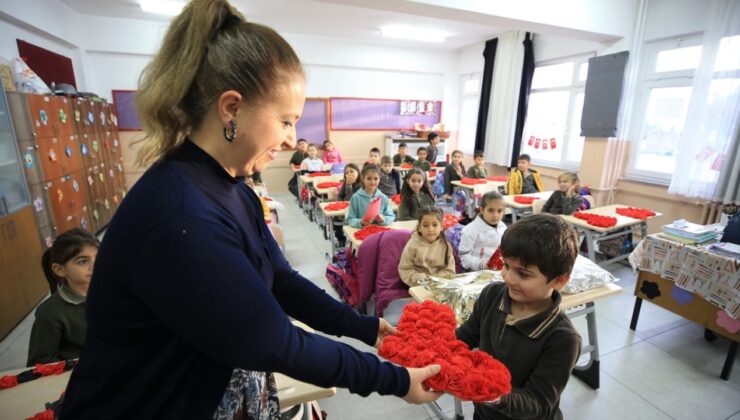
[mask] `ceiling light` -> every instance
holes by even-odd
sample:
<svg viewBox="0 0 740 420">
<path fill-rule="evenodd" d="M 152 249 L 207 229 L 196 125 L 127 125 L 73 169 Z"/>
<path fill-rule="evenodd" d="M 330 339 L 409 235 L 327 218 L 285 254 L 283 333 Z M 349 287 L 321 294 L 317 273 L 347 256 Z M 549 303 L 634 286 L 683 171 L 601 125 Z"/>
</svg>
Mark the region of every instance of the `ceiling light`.
<svg viewBox="0 0 740 420">
<path fill-rule="evenodd" d="M 145 12 L 173 16 L 179 15 L 185 5 L 185 2 L 170 0 L 139 0 L 140 7 Z"/>
<path fill-rule="evenodd" d="M 406 26 L 391 25 L 381 27 L 381 34 L 386 37 L 408 40 L 439 43 L 443 43 L 449 34 L 441 31 L 423 28 Z"/>
</svg>

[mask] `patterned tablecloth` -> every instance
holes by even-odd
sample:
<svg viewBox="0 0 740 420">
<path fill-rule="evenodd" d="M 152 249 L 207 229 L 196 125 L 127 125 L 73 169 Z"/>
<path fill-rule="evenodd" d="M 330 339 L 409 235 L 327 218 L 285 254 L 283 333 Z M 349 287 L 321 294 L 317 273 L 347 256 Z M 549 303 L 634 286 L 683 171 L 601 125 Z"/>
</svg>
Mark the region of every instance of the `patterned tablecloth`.
<svg viewBox="0 0 740 420">
<path fill-rule="evenodd" d="M 740 260 L 723 256 L 709 251 L 705 247 L 687 245 L 661 238 L 656 235 L 648 235 L 637 247 L 630 256 L 630 262 L 634 268 L 653 273 L 665 279 L 672 281 L 681 288 L 696 294 L 723 310 L 736 320 L 740 320 Z"/>
</svg>

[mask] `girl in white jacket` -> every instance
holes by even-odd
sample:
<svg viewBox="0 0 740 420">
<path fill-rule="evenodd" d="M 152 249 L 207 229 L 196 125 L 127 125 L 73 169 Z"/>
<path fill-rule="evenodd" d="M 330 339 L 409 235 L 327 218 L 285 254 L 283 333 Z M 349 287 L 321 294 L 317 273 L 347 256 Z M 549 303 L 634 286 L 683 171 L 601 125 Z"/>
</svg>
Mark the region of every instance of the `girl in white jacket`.
<svg viewBox="0 0 740 420">
<path fill-rule="evenodd" d="M 463 228 L 458 249 L 458 254 L 463 268 L 474 271 L 488 268 L 489 261 L 499 246 L 502 236 L 506 229 L 506 225 L 501 221 L 505 212 L 505 204 L 502 196 L 498 192 L 492 191 L 483 195 L 478 216 L 471 222 Z"/>
</svg>

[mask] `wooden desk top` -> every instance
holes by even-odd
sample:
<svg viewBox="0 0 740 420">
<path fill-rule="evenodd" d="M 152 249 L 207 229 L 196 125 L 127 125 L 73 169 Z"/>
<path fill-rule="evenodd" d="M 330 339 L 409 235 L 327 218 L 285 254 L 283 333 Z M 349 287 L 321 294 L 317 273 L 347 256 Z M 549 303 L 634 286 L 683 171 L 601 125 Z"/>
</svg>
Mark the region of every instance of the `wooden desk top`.
<svg viewBox="0 0 740 420">
<path fill-rule="evenodd" d="M 520 209 L 524 209 L 531 208 L 533 204 L 527 204 L 519 203 L 514 201 L 514 197 L 518 196 L 529 197 L 534 196 L 547 201 L 554 191 L 542 191 L 544 192 L 532 193 L 528 194 L 510 195 L 504 195 L 504 201 L 507 207 L 515 208 Z"/>
<path fill-rule="evenodd" d="M 331 204 L 333 204 L 333 202 L 320 202 L 319 205 L 325 217 L 346 217 L 347 213 L 348 213 L 349 207 L 343 210 L 334 210 L 330 211 L 326 210 L 326 207 Z"/>
<path fill-rule="evenodd" d="M 325 182 L 334 182 L 343 180 L 343 174 L 335 174 L 327 176 L 321 177 L 312 177 L 311 178 L 309 174 L 305 174 L 300 176 L 301 182 L 304 184 L 310 184 L 314 182 L 318 183 Z"/>
<path fill-rule="evenodd" d="M 392 229 L 403 230 L 415 230 L 417 225 L 417 220 L 412 220 L 410 221 L 394 222 L 387 226 Z M 349 238 L 354 248 L 358 249 L 363 241 L 355 239 L 354 233 L 361 229 L 345 225 L 343 228 L 345 234 L 347 238 Z"/>
<path fill-rule="evenodd" d="M 476 194 L 484 194 L 490 191 L 498 191 L 499 186 L 506 186 L 507 183 L 504 181 L 493 181 L 487 180 L 485 184 L 467 185 L 462 183 L 462 181 L 451 181 L 451 184 L 460 188 L 471 190 Z"/>
<path fill-rule="evenodd" d="M 589 213 L 613 217 L 617 219 L 616 225 L 611 227 L 606 228 L 589 225 L 587 221 L 575 217 L 570 215 L 561 215 L 562 218 L 572 225 L 598 232 L 604 233 L 620 229 L 621 228 L 640 224 L 646 221 L 616 214 L 616 209 L 619 208 L 629 207 L 629 206 L 618 204 L 599 207 L 583 211 L 585 213 Z M 648 218 L 649 219 L 662 216 L 662 213 L 657 213 L 657 211 L 655 216 Z"/>
<path fill-rule="evenodd" d="M 566 309 L 609 297 L 618 294 L 622 291 L 621 287 L 613 283 L 609 283 L 601 287 L 574 294 L 562 294 L 561 308 Z M 433 293 L 429 290 L 422 286 L 414 286 L 409 289 L 410 295 L 418 302 L 422 302 L 426 300 L 434 300 Z"/>
</svg>

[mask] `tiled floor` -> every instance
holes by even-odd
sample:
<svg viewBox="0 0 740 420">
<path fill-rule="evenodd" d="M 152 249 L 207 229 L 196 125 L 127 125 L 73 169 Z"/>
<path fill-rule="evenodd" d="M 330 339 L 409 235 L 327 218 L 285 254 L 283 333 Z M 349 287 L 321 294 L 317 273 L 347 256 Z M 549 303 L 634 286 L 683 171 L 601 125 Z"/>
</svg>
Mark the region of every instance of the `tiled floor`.
<svg viewBox="0 0 740 420">
<path fill-rule="evenodd" d="M 647 302 L 643 305 L 636 333 L 628 329 L 634 301 L 632 294 L 635 278 L 630 269 L 620 265 L 610 267 L 624 289 L 620 295 L 596 303 L 599 341 L 601 352 L 601 388 L 593 390 L 575 377 L 571 379 L 562 397 L 561 406 L 565 419 L 631 420 L 635 419 L 740 420 L 740 364 L 737 359 L 729 381 L 720 380 L 719 375 L 730 342 L 720 336 L 714 343 L 705 341 L 701 327 Z M 335 296 L 323 276 L 330 247 L 315 223 L 309 222 L 289 195 L 275 195 L 287 207 L 280 212 L 280 223 L 285 230 L 287 256 L 296 270 Z M 331 420 L 396 419 L 432 419 L 433 414 L 427 407 L 409 405 L 397 398 L 372 395 L 364 399 L 339 388 L 336 396 L 319 402 Z M 24 366 L 33 315 L 29 315 L 0 345 L 0 371 Z M 439 399 L 440 406 L 450 414 L 453 409 L 453 400 L 446 396 Z M 401 305 L 395 305 L 385 313 L 389 320 L 398 319 Z M 365 351 L 374 352 L 372 348 L 345 338 L 339 340 Z M 574 323 L 582 335 L 586 335 L 586 320 L 581 316 Z M 466 419 L 472 419 L 472 405 L 464 404 Z"/>
</svg>

